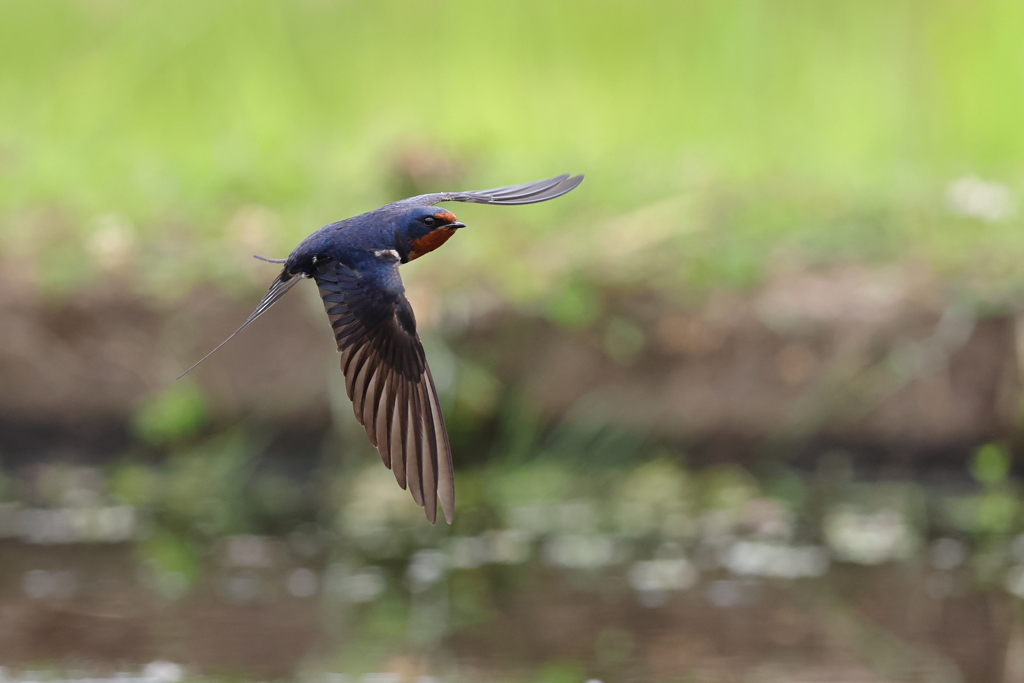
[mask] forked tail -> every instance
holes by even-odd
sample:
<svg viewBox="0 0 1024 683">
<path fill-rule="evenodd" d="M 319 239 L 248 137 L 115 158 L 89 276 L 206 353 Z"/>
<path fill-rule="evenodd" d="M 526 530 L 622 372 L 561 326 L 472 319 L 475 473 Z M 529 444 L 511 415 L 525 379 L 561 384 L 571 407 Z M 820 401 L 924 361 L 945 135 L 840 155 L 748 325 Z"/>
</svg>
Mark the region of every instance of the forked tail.
<svg viewBox="0 0 1024 683">
<path fill-rule="evenodd" d="M 267 310 L 298 282 L 304 277 L 298 275 L 292 275 L 286 280 L 276 279 L 266 294 L 253 312 L 241 326 L 211 351 L 175 379 L 180 379 L 190 372 L 214 353 Z"/>
</svg>

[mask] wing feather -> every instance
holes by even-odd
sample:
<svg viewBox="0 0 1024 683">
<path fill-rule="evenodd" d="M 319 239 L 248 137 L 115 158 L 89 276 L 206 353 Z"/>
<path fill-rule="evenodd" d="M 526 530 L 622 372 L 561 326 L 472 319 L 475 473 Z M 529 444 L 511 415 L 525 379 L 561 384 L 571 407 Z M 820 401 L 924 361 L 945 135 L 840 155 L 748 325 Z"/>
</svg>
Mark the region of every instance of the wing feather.
<svg viewBox="0 0 1024 683">
<path fill-rule="evenodd" d="M 379 385 L 380 391 L 377 397 L 378 407 L 374 420 L 375 437 L 374 441 L 385 465 L 390 469 L 392 464 L 390 435 L 388 413 L 390 402 L 395 394 L 390 389 L 393 384 L 393 374 L 391 370 L 385 367 L 383 377 Z"/>
<path fill-rule="evenodd" d="M 389 267 L 397 269 L 397 264 L 375 264 L 378 270 L 357 271 L 335 261 L 318 264 L 315 278 L 336 338 L 348 396 L 352 401 L 355 415 L 378 450 L 385 465 L 392 469 L 399 485 L 409 490 L 414 500 L 425 509 L 426 516 L 433 523 L 437 518 L 438 498 L 446 519 L 451 522 L 454 505 L 454 487 L 450 448 L 436 391 L 397 272 L 378 271 Z M 534 192 L 543 192 L 546 188 L 534 188 Z"/>
<path fill-rule="evenodd" d="M 419 447 L 420 441 L 418 433 L 419 429 L 418 410 L 418 397 L 415 385 L 410 384 L 406 386 L 409 396 L 403 411 L 404 415 L 403 424 L 405 428 L 403 435 L 406 477 L 409 490 L 417 504 L 424 506 L 423 492 L 418 461 L 420 457 Z"/>
<path fill-rule="evenodd" d="M 396 384 L 395 399 L 392 406 L 391 425 L 393 450 L 391 459 L 394 473 L 397 481 L 403 489 L 407 489 L 406 458 L 406 443 L 405 439 L 408 409 L 407 384 L 399 378 Z"/>
<path fill-rule="evenodd" d="M 428 368 L 427 373 L 430 400 L 433 413 L 433 423 L 436 446 L 437 462 L 436 466 L 438 494 L 446 520 L 451 525 L 454 512 L 454 476 L 453 467 L 450 455 L 450 447 L 448 437 L 435 386 Z"/>
<path fill-rule="evenodd" d="M 451 201 L 498 205 L 518 205 L 542 202 L 561 196 L 575 189 L 583 181 L 584 175 L 571 176 L 567 174 L 562 174 L 555 177 L 518 185 L 471 191 L 435 193 L 417 196 L 403 201 L 416 206 L 430 206 L 443 202 Z"/>
<path fill-rule="evenodd" d="M 438 456 L 437 441 L 434 426 L 434 409 L 429 396 L 429 384 L 425 381 L 421 381 L 418 388 L 419 392 L 419 398 L 423 415 L 421 422 L 422 428 L 421 453 L 420 462 L 422 470 L 421 478 L 425 491 L 437 491 L 438 487 L 437 471 L 438 467 Z M 434 496 L 426 496 L 426 514 L 433 524 L 436 519 L 437 497 L 436 492 Z"/>
</svg>

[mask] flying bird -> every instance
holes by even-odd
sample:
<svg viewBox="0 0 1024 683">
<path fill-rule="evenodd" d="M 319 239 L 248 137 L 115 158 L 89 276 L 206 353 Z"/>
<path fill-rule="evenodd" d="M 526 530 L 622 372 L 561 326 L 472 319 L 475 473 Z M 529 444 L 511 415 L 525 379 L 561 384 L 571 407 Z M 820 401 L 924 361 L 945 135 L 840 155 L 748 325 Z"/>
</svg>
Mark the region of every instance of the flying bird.
<svg viewBox="0 0 1024 683">
<path fill-rule="evenodd" d="M 355 415 L 401 487 L 409 489 L 415 502 L 425 508 L 427 520 L 435 523 L 438 498 L 447 523 L 453 522 L 454 484 L 450 446 L 436 390 L 416 328 L 416 321 L 399 273 L 399 266 L 440 247 L 463 226 L 453 213 L 436 205 L 447 201 L 499 205 L 521 205 L 546 201 L 568 193 L 582 183 L 583 175 L 564 175 L 519 185 L 484 190 L 427 194 L 408 198 L 320 228 L 304 239 L 286 259 L 257 258 L 284 266 L 248 319 L 230 336 L 181 375 L 188 373 L 271 307 L 298 282 L 309 277 L 317 283 L 341 356 L 341 367 Z"/>
</svg>

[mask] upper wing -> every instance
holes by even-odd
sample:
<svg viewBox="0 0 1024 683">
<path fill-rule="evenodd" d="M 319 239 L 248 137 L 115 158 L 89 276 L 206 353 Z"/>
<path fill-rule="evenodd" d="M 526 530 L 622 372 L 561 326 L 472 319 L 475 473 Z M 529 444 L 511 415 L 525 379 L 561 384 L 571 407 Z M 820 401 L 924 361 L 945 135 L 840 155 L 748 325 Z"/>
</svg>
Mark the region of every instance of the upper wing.
<svg viewBox="0 0 1024 683">
<path fill-rule="evenodd" d="M 435 523 L 438 496 L 447 522 L 451 523 L 454 506 L 454 486 L 450 447 L 436 391 L 415 326 L 412 309 L 402 290 L 397 264 L 380 264 L 386 274 L 362 273 L 333 261 L 319 264 L 314 275 L 337 341 L 348 395 L 352 401 L 355 414 L 386 465 L 393 470 L 399 485 L 410 490 L 415 501 L 425 508 L 427 519 Z"/>
<path fill-rule="evenodd" d="M 566 173 L 552 178 L 519 185 L 482 190 L 462 192 L 426 194 L 405 200 L 416 205 L 429 206 L 442 202 L 449 201 L 504 205 L 515 205 L 528 204 L 546 201 L 565 194 L 577 187 L 583 181 L 584 175 L 570 176 Z"/>
</svg>

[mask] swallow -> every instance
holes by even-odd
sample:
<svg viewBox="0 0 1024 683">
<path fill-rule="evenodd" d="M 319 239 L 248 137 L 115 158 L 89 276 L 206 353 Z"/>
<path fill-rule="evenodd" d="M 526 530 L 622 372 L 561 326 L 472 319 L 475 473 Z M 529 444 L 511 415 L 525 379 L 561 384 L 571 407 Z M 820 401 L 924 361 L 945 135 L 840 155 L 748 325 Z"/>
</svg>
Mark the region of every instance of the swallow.
<svg viewBox="0 0 1024 683">
<path fill-rule="evenodd" d="M 438 499 L 447 522 L 452 523 L 455 501 L 451 451 L 438 396 L 416 328 L 416 321 L 398 267 L 440 247 L 464 226 L 453 213 L 436 205 L 447 201 L 497 205 L 522 205 L 547 201 L 570 192 L 582 182 L 584 176 L 563 174 L 549 179 L 486 190 L 425 194 L 394 202 L 363 214 L 327 225 L 307 236 L 286 259 L 255 258 L 284 265 L 251 315 L 236 331 L 181 375 L 187 374 L 270 308 L 303 278 L 315 280 L 336 340 L 347 391 L 358 421 L 401 487 L 409 490 L 431 524 L 435 523 Z"/>
</svg>

